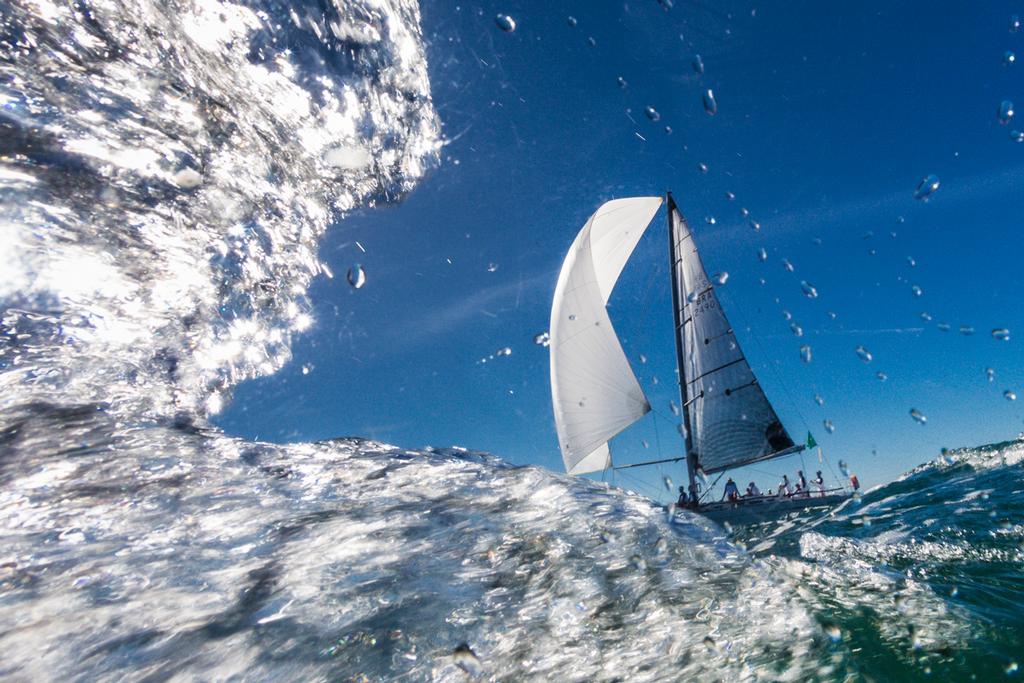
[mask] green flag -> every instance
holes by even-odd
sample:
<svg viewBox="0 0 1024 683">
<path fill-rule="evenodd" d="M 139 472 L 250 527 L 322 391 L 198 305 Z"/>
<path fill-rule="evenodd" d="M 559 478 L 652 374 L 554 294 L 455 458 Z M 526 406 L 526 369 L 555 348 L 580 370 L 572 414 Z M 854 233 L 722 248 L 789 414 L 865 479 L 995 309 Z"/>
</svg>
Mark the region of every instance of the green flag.
<svg viewBox="0 0 1024 683">
<path fill-rule="evenodd" d="M 809 449 L 814 448 L 817 444 L 812 434 L 808 431 L 806 443 L 806 447 Z"/>
</svg>

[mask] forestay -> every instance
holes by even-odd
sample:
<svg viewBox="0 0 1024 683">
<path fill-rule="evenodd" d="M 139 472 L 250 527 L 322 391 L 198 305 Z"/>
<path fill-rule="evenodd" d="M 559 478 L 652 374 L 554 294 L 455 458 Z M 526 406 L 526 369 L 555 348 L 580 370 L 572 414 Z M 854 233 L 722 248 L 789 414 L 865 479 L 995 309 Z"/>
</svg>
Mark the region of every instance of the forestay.
<svg viewBox="0 0 1024 683">
<path fill-rule="evenodd" d="M 697 465 L 708 473 L 743 464 L 771 458 L 798 450 L 767 399 L 742 352 L 702 263 L 689 228 L 681 214 L 673 208 L 670 222 L 675 245 L 678 292 L 683 330 L 683 360 L 693 449 L 697 457 Z"/>
<path fill-rule="evenodd" d="M 550 361 L 552 396 L 556 426 L 566 471 L 572 474 L 600 471 L 612 465 L 607 441 L 647 413 L 650 406 L 632 370 L 616 335 L 606 309 L 608 299 L 625 264 L 662 202 L 660 196 L 612 200 L 601 206 L 580 230 L 563 263 L 555 291 L 550 323 Z"/>
</svg>

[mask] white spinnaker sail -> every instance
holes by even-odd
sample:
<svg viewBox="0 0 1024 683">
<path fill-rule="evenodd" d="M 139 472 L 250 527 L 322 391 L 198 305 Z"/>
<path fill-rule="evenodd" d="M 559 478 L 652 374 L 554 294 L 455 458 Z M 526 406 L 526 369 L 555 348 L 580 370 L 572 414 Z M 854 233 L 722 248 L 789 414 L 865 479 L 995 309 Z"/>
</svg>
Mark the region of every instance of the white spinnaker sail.
<svg viewBox="0 0 1024 683">
<path fill-rule="evenodd" d="M 796 448 L 756 379 L 741 349 L 705 270 L 688 226 L 680 213 L 672 210 L 672 227 L 678 261 L 677 268 L 684 346 L 683 371 L 686 381 L 692 442 L 699 466 L 707 473 L 777 456 Z"/>
<path fill-rule="evenodd" d="M 601 206 L 579 232 L 563 263 L 554 295 L 550 324 L 550 362 L 552 397 L 556 427 L 566 469 L 571 475 L 604 470 L 612 465 L 607 441 L 647 413 L 650 406 L 629 364 L 613 328 L 605 306 L 623 267 L 662 203 L 661 197 L 640 197 L 609 201 Z"/>
</svg>

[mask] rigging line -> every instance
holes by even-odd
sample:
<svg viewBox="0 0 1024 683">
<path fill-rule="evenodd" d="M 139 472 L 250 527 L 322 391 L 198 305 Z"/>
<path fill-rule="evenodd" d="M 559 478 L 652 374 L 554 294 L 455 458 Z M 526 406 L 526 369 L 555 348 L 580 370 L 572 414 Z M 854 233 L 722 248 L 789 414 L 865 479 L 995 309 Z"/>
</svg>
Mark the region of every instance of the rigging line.
<svg viewBox="0 0 1024 683">
<path fill-rule="evenodd" d="M 776 367 L 773 363 L 769 362 L 768 365 L 774 373 L 777 380 L 785 392 L 790 403 L 805 429 L 809 432 L 810 430 L 808 422 L 804 417 L 792 393 Z M 739 304 L 733 301 L 733 297 L 728 297 L 730 301 L 730 310 L 736 310 L 743 319 L 744 325 L 750 332 L 761 353 L 763 358 L 769 359 L 772 357 L 767 354 L 755 327 L 751 326 L 743 309 Z"/>
<path fill-rule="evenodd" d="M 617 470 L 616 474 L 617 476 L 634 482 L 634 485 L 645 491 L 649 496 L 652 489 L 655 492 L 651 499 L 658 500 L 660 493 L 657 488 L 637 478 Z"/>
<path fill-rule="evenodd" d="M 660 441 L 660 435 L 658 427 L 658 423 L 657 420 L 653 420 L 655 429 L 656 445 L 657 450 L 659 458 L 663 457 L 662 456 L 662 451 Z"/>
<path fill-rule="evenodd" d="M 723 470 L 715 480 L 707 487 L 702 495 L 698 499 L 698 504 L 711 492 L 718 482 L 726 472 L 728 470 Z"/>
</svg>

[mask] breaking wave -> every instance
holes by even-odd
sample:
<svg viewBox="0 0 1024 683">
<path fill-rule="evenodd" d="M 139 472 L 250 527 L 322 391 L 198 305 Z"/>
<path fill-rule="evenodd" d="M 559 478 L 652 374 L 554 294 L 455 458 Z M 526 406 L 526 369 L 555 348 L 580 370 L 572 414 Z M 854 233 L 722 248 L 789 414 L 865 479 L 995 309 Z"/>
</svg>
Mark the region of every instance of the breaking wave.
<svg viewBox="0 0 1024 683">
<path fill-rule="evenodd" d="M 194 678 L 397 680 L 518 680 L 815 679 L 1013 672 L 1021 645 L 1021 480 L 1019 446 L 951 454 L 823 519 L 794 517 L 738 539 L 693 514 L 672 525 L 663 510 L 637 495 L 459 449 L 411 451 L 355 438 L 284 446 L 231 439 L 207 423 L 240 380 L 273 372 L 287 362 L 290 338 L 311 324 L 306 286 L 324 267 L 315 256 L 318 238 L 352 208 L 398 199 L 436 162 L 440 129 L 430 95 L 416 3 L 405 0 L 319 2 L 33 2 L 0 7 L 0 217 L 6 238 L 0 252 L 0 529 L 0 676 L 11 680 Z"/>
</svg>

